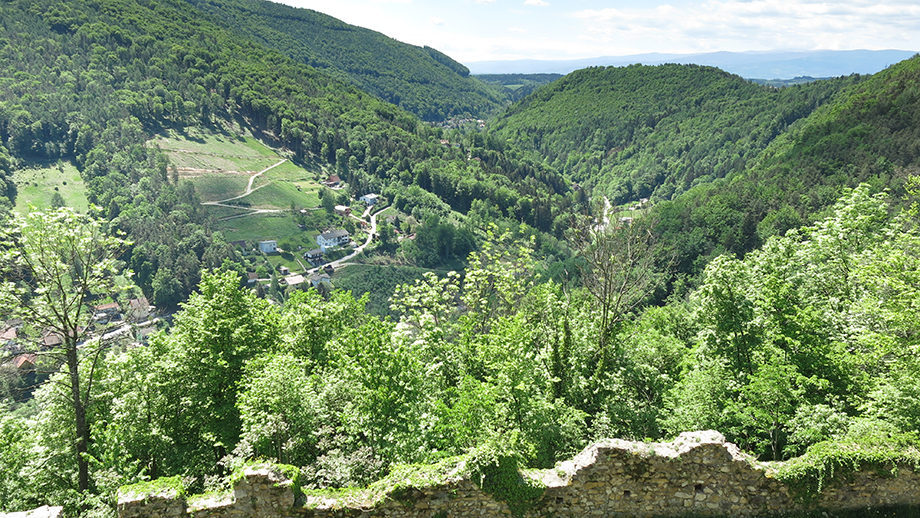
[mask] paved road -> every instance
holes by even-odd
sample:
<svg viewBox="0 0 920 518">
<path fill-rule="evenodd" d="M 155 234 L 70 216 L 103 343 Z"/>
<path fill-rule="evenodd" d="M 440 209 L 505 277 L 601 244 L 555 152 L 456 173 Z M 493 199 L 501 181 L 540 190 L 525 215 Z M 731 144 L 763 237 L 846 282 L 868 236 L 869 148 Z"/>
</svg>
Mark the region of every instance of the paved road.
<svg viewBox="0 0 920 518">
<path fill-rule="evenodd" d="M 368 236 L 365 242 L 354 249 L 352 253 L 344 257 L 328 263 L 326 264 L 333 266 L 334 268 L 340 266 L 347 261 L 353 258 L 363 251 L 368 246 L 369 246 L 377 232 L 377 224 L 376 219 L 378 214 L 386 208 L 370 215 L 370 221 L 371 227 L 368 233 Z M 313 268 L 307 271 L 306 274 L 312 274 L 322 269 L 325 265 Z M 364 214 L 366 216 L 370 211 L 372 207 L 368 207 Z"/>
</svg>

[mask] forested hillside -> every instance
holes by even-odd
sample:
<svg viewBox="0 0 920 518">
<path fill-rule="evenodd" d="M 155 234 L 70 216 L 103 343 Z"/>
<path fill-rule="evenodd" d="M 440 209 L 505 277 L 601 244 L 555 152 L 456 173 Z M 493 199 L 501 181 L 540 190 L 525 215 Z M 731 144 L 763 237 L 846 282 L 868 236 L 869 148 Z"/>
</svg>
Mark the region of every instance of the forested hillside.
<svg viewBox="0 0 920 518">
<path fill-rule="evenodd" d="M 920 58 L 916 57 L 892 66 L 841 92 L 836 98 L 778 137 L 745 169 L 713 184 L 699 187 L 659 207 L 660 230 L 675 247 L 683 271 L 699 271 L 705 259 L 726 252 L 742 254 L 760 247 L 769 236 L 780 234 L 824 216 L 829 205 L 844 189 L 865 181 L 876 191 L 888 191 L 900 203 L 906 195 L 905 186 L 916 173 L 920 156 L 917 140 L 920 126 L 920 97 L 915 86 L 920 73 Z"/>
<path fill-rule="evenodd" d="M 658 231 L 675 257 L 676 271 L 694 278 L 711 259 L 723 252 L 743 254 L 759 247 L 766 239 L 815 220 L 847 188 L 866 181 L 877 190 L 889 189 L 897 198 L 904 196 L 903 183 L 916 166 L 917 99 L 914 84 L 918 59 L 914 57 L 872 76 L 850 76 L 781 88 L 757 85 L 712 68 L 682 65 L 643 66 L 585 69 L 569 75 L 519 102 L 490 125 L 491 134 L 546 160 L 566 175 L 588 187 L 594 195 L 607 195 L 614 204 L 650 197 Z"/>
<path fill-rule="evenodd" d="M 209 226 L 191 185 L 177 182 L 163 153 L 145 144 L 152 131 L 201 125 L 220 131 L 226 123 L 242 126 L 290 152 L 292 159 L 317 164 L 341 175 L 357 193 L 378 191 L 421 222 L 436 216 L 446 225 L 441 236 L 452 240 L 463 214 L 475 206 L 492 220 L 523 221 L 541 230 L 562 232 L 564 218 L 579 200 L 557 173 L 534 162 L 485 148 L 482 138 L 465 140 L 419 122 L 417 118 L 354 87 L 218 26 L 189 4 L 179 1 L 151 2 L 139 1 L 67 2 L 3 2 L 0 50 L 0 138 L 14 161 L 65 159 L 75 161 L 88 187 L 87 199 L 136 242 L 128 260 L 138 283 L 158 305 L 172 306 L 185 298 L 198 282 L 200 269 L 240 260 L 235 251 Z M 428 262 L 451 256 L 452 243 L 434 243 L 434 256 L 428 250 L 412 251 Z M 466 237 L 482 230 L 467 228 Z M 461 258 L 470 248 L 458 247 Z"/>
<path fill-rule="evenodd" d="M 193 491 L 221 499 L 241 467 L 260 458 L 289 463 L 307 490 L 321 492 L 370 484 L 410 463 L 462 460 L 486 489 L 524 509 L 537 484 L 521 488 L 517 467 L 550 467 L 600 438 L 664 439 L 686 430 L 713 428 L 762 461 L 806 456 L 775 474 L 806 493 L 853 469 L 919 458 L 920 211 L 917 161 L 920 149 L 920 56 L 868 78 L 852 76 L 775 90 L 704 66 L 672 66 L 582 70 L 536 90 L 482 132 L 440 129 L 307 61 L 328 58 L 303 34 L 273 29 L 306 12 L 229 0 L 207 4 L 178 0 L 9 0 L 0 2 L 0 189 L 4 209 L 19 195 L 12 176 L 36 162 L 50 175 L 76 170 L 92 206 L 83 213 L 57 206 L 0 215 L 0 511 L 20 511 L 46 504 L 65 505 L 69 516 L 113 517 L 117 487 L 160 477 L 181 477 Z M 157 146 L 195 141 L 202 155 L 219 139 L 223 150 L 261 152 L 309 167 L 320 178 L 338 174 L 350 189 L 316 193 L 317 207 L 284 209 L 295 227 L 337 212 L 336 204 L 373 191 L 388 201 L 373 245 L 383 263 L 440 269 L 387 271 L 366 263 L 344 278 L 359 295 L 322 285 L 280 293 L 277 276 L 250 289 L 243 250 L 227 242 L 190 181 L 181 180 L 167 150 Z M 603 208 L 603 195 L 618 203 L 651 197 L 626 219 Z M 374 35 L 319 17 L 321 25 L 381 44 Z M 169 315 L 154 319 L 134 284 Z M 394 286 L 391 296 L 359 296 L 362 288 Z M 479 107 L 462 94 L 442 106 Z M 419 50 L 446 68 L 457 67 L 443 56 Z M 227 28 L 253 19 L 248 36 Z M 364 67 L 364 50 L 343 61 Z"/>
<path fill-rule="evenodd" d="M 564 76 L 560 74 L 477 74 L 475 77 L 486 83 L 500 86 L 513 101 L 517 101 L 531 94 L 539 87 L 557 80 Z"/>
<path fill-rule="evenodd" d="M 609 196 L 615 204 L 643 198 L 670 199 L 693 187 L 741 170 L 794 122 L 809 115 L 816 107 L 826 102 L 841 88 L 862 80 L 855 76 L 779 89 L 758 85 L 714 68 L 690 65 L 632 66 L 625 67 L 589 68 L 572 73 L 519 102 L 495 120 L 489 127 L 494 134 L 537 156 L 542 157 L 565 174 L 593 189 L 594 194 Z"/>
<path fill-rule="evenodd" d="M 245 35 L 298 61 L 309 65 L 350 83 L 427 121 L 439 121 L 458 116 L 486 117 L 502 106 L 504 98 L 502 90 L 490 87 L 470 76 L 466 67 L 431 47 L 418 47 L 402 43 L 377 32 L 347 24 L 316 11 L 295 8 L 264 0 L 186 0 L 191 4 L 211 14 L 232 30 Z"/>
</svg>

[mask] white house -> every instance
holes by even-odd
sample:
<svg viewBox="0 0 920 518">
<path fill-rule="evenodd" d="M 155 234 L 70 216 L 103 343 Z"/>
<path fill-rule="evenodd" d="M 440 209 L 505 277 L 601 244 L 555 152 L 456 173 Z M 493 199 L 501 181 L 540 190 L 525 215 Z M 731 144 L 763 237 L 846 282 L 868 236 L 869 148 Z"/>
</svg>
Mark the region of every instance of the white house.
<svg viewBox="0 0 920 518">
<path fill-rule="evenodd" d="M 366 205 L 371 206 L 377 203 L 379 196 L 373 193 L 369 193 L 360 197 L 359 200 L 365 203 Z"/>
<path fill-rule="evenodd" d="M 285 283 L 289 286 L 296 286 L 302 284 L 305 280 L 304 276 L 300 274 L 284 278 Z"/>
<path fill-rule="evenodd" d="M 273 240 L 267 240 L 265 241 L 259 241 L 259 248 L 262 253 L 272 253 L 276 252 L 277 248 L 277 241 Z"/>
<path fill-rule="evenodd" d="M 346 244 L 350 241 L 350 236 L 347 231 L 340 229 L 325 232 L 317 236 L 316 240 L 324 254 L 328 248 Z"/>
</svg>

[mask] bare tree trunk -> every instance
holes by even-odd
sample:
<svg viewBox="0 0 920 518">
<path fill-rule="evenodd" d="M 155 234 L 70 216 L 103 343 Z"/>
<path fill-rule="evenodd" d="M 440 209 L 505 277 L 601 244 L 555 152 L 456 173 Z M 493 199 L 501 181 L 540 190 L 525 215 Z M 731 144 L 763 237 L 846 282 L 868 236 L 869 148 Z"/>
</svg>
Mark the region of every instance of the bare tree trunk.
<svg viewBox="0 0 920 518">
<path fill-rule="evenodd" d="M 629 223 L 611 222 L 599 223 L 592 219 L 584 221 L 576 236 L 575 246 L 585 260 L 586 266 L 581 273 L 584 285 L 593 296 L 599 316 L 598 343 L 594 356 L 596 363 L 595 376 L 599 376 L 615 355 L 614 344 L 616 337 L 627 315 L 644 302 L 659 285 L 661 278 L 656 262 L 659 249 L 651 230 L 655 223 L 641 218 Z"/>
<path fill-rule="evenodd" d="M 78 489 L 83 494 L 89 487 L 89 475 L 87 455 L 90 438 L 90 432 L 86 420 L 86 411 L 81 394 L 77 345 L 72 337 L 65 337 L 66 361 L 69 370 L 72 404 L 74 412 L 76 433 L 76 458 L 78 469 Z"/>
</svg>

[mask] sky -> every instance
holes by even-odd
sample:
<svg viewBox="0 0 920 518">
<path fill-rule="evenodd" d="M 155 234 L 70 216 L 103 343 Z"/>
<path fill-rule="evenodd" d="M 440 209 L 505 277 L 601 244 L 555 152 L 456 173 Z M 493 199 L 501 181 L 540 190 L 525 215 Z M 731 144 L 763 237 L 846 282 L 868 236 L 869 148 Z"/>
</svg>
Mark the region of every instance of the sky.
<svg viewBox="0 0 920 518">
<path fill-rule="evenodd" d="M 826 2 L 809 0 L 718 0 L 708 1 L 674 0 L 669 2 L 628 0 L 282 0 L 286 4 L 322 12 L 354 25 L 369 28 L 406 43 L 431 46 L 464 63 L 481 61 L 523 59 L 559 60 L 654 53 L 690 54 L 718 51 L 899 49 L 920 51 L 920 1 L 908 0 Z"/>
</svg>

